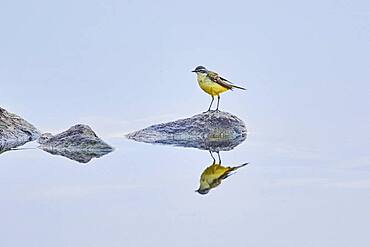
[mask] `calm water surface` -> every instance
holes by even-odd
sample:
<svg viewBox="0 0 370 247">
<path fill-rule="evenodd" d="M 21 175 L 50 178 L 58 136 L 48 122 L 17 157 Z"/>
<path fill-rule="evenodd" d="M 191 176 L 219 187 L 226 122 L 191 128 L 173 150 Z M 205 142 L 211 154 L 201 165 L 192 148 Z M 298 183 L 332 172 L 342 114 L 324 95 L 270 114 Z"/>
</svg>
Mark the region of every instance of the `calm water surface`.
<svg viewBox="0 0 370 247">
<path fill-rule="evenodd" d="M 4 152 L 0 158 L 1 230 L 3 234 L 0 241 L 1 246 L 51 246 L 206 246 L 210 245 L 217 246 L 268 246 L 366 246 L 363 241 L 368 241 L 368 230 L 370 226 L 370 216 L 366 213 L 370 205 L 368 180 L 369 170 L 363 167 L 350 167 L 313 154 L 307 151 L 281 150 L 270 143 L 260 143 L 252 132 L 247 140 L 232 150 L 220 153 L 223 166 L 236 166 L 249 162 L 247 166 L 240 169 L 204 196 L 195 192 L 198 187 L 201 173 L 214 162 L 208 151 L 196 149 L 138 143 L 124 138 L 109 138 L 105 140 L 116 148 L 114 152 L 86 164 L 82 164 L 60 156 L 55 156 L 34 148 L 37 144 L 31 143 L 25 145 L 31 149 Z"/>
</svg>

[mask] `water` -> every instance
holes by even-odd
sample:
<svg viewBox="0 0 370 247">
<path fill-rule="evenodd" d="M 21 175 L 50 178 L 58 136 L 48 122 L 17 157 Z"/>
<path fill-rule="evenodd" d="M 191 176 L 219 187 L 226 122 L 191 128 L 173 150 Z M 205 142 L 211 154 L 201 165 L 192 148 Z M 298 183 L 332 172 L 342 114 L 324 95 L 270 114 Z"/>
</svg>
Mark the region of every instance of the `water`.
<svg viewBox="0 0 370 247">
<path fill-rule="evenodd" d="M 334 165 L 319 157 L 309 158 L 294 157 L 294 153 L 287 157 L 268 145 L 258 144 L 252 133 L 246 141 L 230 151 L 220 153 L 223 166 L 237 166 L 249 161 L 248 165 L 238 170 L 206 195 L 197 194 L 200 174 L 214 162 L 208 151 L 190 148 L 145 144 L 119 138 L 109 138 L 105 140 L 115 147 L 115 151 L 107 155 L 84 164 L 60 156 L 56 156 L 34 148 L 35 144 L 26 144 L 27 149 L 1 153 L 0 179 L 2 185 L 0 189 L 2 222 L 1 246 L 50 246 L 151 246 L 155 245 L 170 246 L 222 246 L 226 245 L 243 246 L 253 245 L 292 246 L 300 244 L 304 246 L 336 246 L 340 235 L 340 246 L 352 245 L 363 246 L 370 224 L 370 215 L 365 213 L 369 206 L 368 169 L 363 167 L 348 167 L 343 164 Z"/>
</svg>

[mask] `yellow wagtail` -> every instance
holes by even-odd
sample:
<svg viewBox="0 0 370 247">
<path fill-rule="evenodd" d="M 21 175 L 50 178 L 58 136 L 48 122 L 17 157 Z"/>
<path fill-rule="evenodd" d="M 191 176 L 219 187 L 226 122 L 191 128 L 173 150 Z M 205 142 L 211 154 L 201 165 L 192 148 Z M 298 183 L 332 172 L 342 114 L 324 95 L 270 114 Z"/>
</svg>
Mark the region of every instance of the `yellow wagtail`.
<svg viewBox="0 0 370 247">
<path fill-rule="evenodd" d="M 210 110 L 214 100 L 214 96 L 218 96 L 217 106 L 216 111 L 219 108 L 220 94 L 231 89 L 235 88 L 239 89 L 246 90 L 245 88 L 238 86 L 235 85 L 231 82 L 226 79 L 221 77 L 215 72 L 207 70 L 204 66 L 198 66 L 191 72 L 195 72 L 197 75 L 197 80 L 199 85 L 202 90 L 209 94 L 212 98 L 211 103 L 208 109 L 209 112 Z"/>
<path fill-rule="evenodd" d="M 200 184 L 199 189 L 195 191 L 201 194 L 206 194 L 212 189 L 216 187 L 221 184 L 222 180 L 228 177 L 233 174 L 232 172 L 238 169 L 247 165 L 249 163 L 245 163 L 241 165 L 234 167 L 227 167 L 221 166 L 221 160 L 219 154 L 217 152 L 219 161 L 217 165 L 215 158 L 213 156 L 211 150 L 210 153 L 213 159 L 213 161 L 212 165 L 206 168 L 202 173 L 200 179 Z"/>
</svg>

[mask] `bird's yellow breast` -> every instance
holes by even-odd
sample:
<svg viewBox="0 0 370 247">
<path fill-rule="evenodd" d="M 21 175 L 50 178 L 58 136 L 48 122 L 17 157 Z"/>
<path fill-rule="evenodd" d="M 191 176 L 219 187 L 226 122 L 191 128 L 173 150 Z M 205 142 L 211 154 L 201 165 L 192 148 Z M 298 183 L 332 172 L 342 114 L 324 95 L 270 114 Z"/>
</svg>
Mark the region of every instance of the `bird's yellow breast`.
<svg viewBox="0 0 370 247">
<path fill-rule="evenodd" d="M 201 182 L 202 180 L 207 181 L 212 181 L 219 178 L 227 173 L 228 173 L 232 170 L 231 169 L 230 167 L 224 167 L 218 164 L 212 164 L 212 165 L 206 168 L 201 175 Z"/>
<path fill-rule="evenodd" d="M 229 90 L 229 89 L 222 86 L 217 83 L 216 83 L 211 80 L 206 76 L 204 76 L 198 75 L 197 78 L 198 83 L 201 89 L 207 93 L 213 96 L 217 96 L 221 93 L 225 92 L 225 91 Z"/>
</svg>

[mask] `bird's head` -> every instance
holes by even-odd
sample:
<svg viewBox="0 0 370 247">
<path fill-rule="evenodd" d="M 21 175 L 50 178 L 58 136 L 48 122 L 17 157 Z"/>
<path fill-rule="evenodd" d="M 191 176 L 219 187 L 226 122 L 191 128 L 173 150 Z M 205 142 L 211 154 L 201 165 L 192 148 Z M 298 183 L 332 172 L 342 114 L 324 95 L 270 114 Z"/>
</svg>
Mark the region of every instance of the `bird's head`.
<svg viewBox="0 0 370 247">
<path fill-rule="evenodd" d="M 195 192 L 199 192 L 198 193 L 203 195 L 208 193 L 210 190 L 210 188 L 202 188 L 204 189 L 199 188 L 198 190 L 195 190 Z"/>
<path fill-rule="evenodd" d="M 207 74 L 208 70 L 203 66 L 198 66 L 191 72 L 194 72 L 198 74 Z"/>
<path fill-rule="evenodd" d="M 209 192 L 211 188 L 207 181 L 204 180 L 204 178 L 201 178 L 200 182 L 200 186 L 199 187 L 195 192 L 199 192 L 198 193 L 203 195 L 208 193 Z"/>
</svg>

